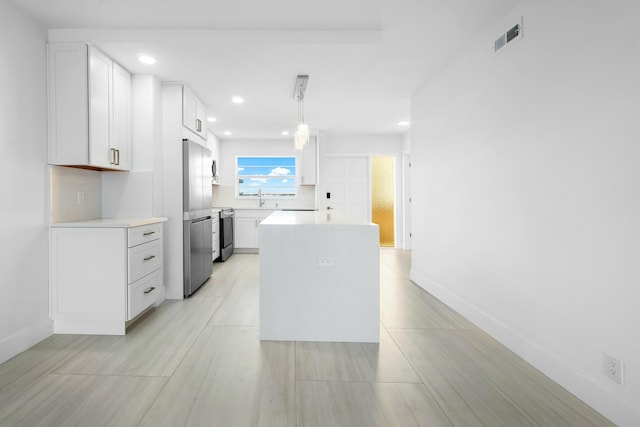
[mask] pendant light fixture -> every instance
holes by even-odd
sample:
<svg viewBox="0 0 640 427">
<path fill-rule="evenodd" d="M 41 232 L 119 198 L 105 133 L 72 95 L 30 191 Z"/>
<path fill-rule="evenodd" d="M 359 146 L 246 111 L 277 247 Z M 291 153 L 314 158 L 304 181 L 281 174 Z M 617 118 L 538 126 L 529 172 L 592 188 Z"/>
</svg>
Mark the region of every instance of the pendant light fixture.
<svg viewBox="0 0 640 427">
<path fill-rule="evenodd" d="M 304 122 L 304 96 L 309 76 L 307 75 L 298 75 L 296 81 L 294 92 L 294 99 L 296 99 L 298 104 L 298 113 L 296 130 L 294 136 L 294 148 L 297 150 L 302 150 L 309 141 L 310 133 L 309 125 Z"/>
</svg>

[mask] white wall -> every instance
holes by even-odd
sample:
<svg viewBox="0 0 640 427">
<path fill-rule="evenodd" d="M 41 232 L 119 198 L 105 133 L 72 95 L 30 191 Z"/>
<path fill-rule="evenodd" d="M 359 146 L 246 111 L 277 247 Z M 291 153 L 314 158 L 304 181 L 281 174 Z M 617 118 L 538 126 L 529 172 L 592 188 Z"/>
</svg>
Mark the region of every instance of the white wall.
<svg viewBox="0 0 640 427">
<path fill-rule="evenodd" d="M 219 185 L 213 186 L 213 205 L 219 207 L 252 208 L 258 208 L 258 201 L 254 199 L 250 200 L 236 200 L 235 195 L 235 164 L 237 156 L 298 156 L 297 163 L 299 168 L 301 167 L 300 152 L 295 150 L 291 139 L 281 140 L 221 140 L 218 145 L 219 157 L 218 167 Z M 266 200 L 263 208 L 275 208 L 277 202 L 278 208 L 315 208 L 315 186 L 297 186 L 298 194 L 295 200 Z"/>
<path fill-rule="evenodd" d="M 640 309 L 640 166 L 640 37 L 636 27 L 640 3 L 631 0 L 603 2 L 570 0 L 562 1 L 525 1 L 511 18 L 500 21 L 485 34 L 479 34 L 473 47 L 416 92 L 412 100 L 412 130 L 413 236 L 412 279 L 466 316 L 620 426 L 636 426 L 640 416 Z M 525 36 L 497 56 L 492 53 L 492 42 L 523 15 Z M 626 386 L 616 384 L 602 374 L 602 358 L 605 351 L 626 361 Z"/>
<path fill-rule="evenodd" d="M 403 222 L 404 217 L 403 202 L 403 165 L 402 156 L 404 143 L 402 134 L 340 134 L 321 132 L 319 139 L 319 166 L 320 170 L 319 203 L 319 209 L 326 209 L 325 191 L 322 182 L 326 172 L 324 165 L 327 157 L 336 156 L 363 156 L 367 157 L 382 156 L 387 156 L 395 158 L 395 243 L 395 247 L 400 248 L 404 247 Z"/>
<path fill-rule="evenodd" d="M 48 282 L 47 181 L 47 135 L 45 47 L 46 31 L 15 8 L 11 2 L 1 1 L 0 6 L 0 148 L 3 161 L 0 170 L 0 198 L 2 206 L 0 210 L 0 269 L 2 273 L 0 283 L 0 363 L 8 359 L 53 333 L 48 311 Z"/>
</svg>

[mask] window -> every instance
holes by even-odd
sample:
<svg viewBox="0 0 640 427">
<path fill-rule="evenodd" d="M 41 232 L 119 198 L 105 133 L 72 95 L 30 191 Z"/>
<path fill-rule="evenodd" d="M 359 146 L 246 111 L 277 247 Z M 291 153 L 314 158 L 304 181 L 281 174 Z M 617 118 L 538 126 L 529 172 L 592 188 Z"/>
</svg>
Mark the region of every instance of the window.
<svg viewBox="0 0 640 427">
<path fill-rule="evenodd" d="M 238 198 L 250 198 L 257 197 L 260 190 L 263 197 L 278 198 L 291 198 L 296 196 L 296 157 L 236 157 L 236 194 Z"/>
</svg>

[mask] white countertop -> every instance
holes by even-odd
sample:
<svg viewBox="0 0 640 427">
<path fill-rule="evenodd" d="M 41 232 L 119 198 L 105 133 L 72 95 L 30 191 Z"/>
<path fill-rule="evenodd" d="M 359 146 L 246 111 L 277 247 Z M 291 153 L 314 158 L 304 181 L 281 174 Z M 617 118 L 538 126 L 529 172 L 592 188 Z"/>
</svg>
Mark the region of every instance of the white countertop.
<svg viewBox="0 0 640 427">
<path fill-rule="evenodd" d="M 263 225 L 363 225 L 370 226 L 376 224 L 356 218 L 351 217 L 335 211 L 276 211 L 260 223 Z"/>
<path fill-rule="evenodd" d="M 167 218 L 163 217 L 153 217 L 149 218 L 106 218 L 84 221 L 51 223 L 50 227 L 56 227 L 101 228 L 127 228 L 148 225 L 167 221 Z"/>
<path fill-rule="evenodd" d="M 310 207 L 302 207 L 298 208 L 294 207 L 273 207 L 269 206 L 257 207 L 250 207 L 242 206 L 240 207 L 230 207 L 235 211 L 246 211 L 244 210 L 253 211 L 313 211 L 317 209 Z M 215 209 L 222 209 L 220 208 L 212 208 Z"/>
</svg>

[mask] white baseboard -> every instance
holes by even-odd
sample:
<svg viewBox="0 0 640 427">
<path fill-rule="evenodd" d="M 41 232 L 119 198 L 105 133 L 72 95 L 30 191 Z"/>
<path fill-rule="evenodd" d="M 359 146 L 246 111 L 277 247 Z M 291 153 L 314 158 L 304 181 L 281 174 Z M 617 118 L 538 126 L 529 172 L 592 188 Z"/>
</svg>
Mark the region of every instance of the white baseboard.
<svg viewBox="0 0 640 427">
<path fill-rule="evenodd" d="M 47 319 L 39 322 L 36 324 L 21 330 L 14 334 L 1 340 L 0 343 L 0 363 L 3 363 L 45 339 L 53 334 L 53 324 L 51 320 Z"/>
<path fill-rule="evenodd" d="M 616 424 L 622 427 L 635 426 L 640 418 L 640 409 L 622 398 L 611 393 L 598 384 L 583 372 L 576 369 L 567 362 L 556 358 L 548 351 L 511 328 L 506 324 L 484 312 L 472 304 L 433 280 L 423 272 L 413 267 L 410 271 L 410 279 L 419 286 L 453 309 L 553 380 Z"/>
</svg>

